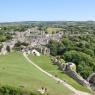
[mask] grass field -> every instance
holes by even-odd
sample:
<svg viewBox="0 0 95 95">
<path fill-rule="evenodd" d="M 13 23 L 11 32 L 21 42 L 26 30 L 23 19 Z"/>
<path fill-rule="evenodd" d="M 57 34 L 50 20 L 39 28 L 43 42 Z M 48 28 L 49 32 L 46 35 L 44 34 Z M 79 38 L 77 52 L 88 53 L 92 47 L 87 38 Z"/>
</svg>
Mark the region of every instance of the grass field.
<svg viewBox="0 0 95 95">
<path fill-rule="evenodd" d="M 3 56 L 0 55 L 0 85 L 8 85 L 17 87 L 21 87 L 24 90 L 32 91 L 37 90 L 42 87 L 46 87 L 48 91 L 49 95 L 71 95 L 72 92 L 70 91 L 62 85 L 61 84 L 57 84 L 56 81 L 55 81 L 44 74 L 34 67 L 29 63 L 28 62 L 23 56 L 21 53 L 13 52 L 15 53 L 11 53 Z M 44 60 L 44 58 L 40 57 L 39 58 L 35 57 L 34 56 L 33 61 L 37 62 L 38 65 L 39 63 L 39 65 L 44 63 L 45 60 L 48 61 L 47 57 L 46 56 Z M 43 67 L 44 69 L 47 68 L 47 70 L 51 70 L 53 68 L 52 66 L 48 67 L 45 67 L 48 66 L 48 62 L 45 62 L 46 64 L 46 66 L 44 64 Z M 52 71 L 54 70 L 50 71 L 50 72 L 54 72 Z M 43 59 L 43 61 L 41 60 Z"/>
<path fill-rule="evenodd" d="M 61 28 L 56 28 L 48 27 L 47 30 L 48 33 L 56 32 L 62 30 Z"/>
<path fill-rule="evenodd" d="M 67 82 L 67 83 L 71 85 L 78 90 L 88 92 L 90 92 L 87 88 L 79 84 L 71 78 L 59 70 L 58 71 L 58 67 L 54 65 L 52 65 L 52 64 L 49 57 L 47 56 L 42 55 L 42 56 L 39 57 L 35 56 L 29 56 L 30 59 L 42 68 L 48 72 L 54 75 L 56 75 L 60 78 Z"/>
</svg>

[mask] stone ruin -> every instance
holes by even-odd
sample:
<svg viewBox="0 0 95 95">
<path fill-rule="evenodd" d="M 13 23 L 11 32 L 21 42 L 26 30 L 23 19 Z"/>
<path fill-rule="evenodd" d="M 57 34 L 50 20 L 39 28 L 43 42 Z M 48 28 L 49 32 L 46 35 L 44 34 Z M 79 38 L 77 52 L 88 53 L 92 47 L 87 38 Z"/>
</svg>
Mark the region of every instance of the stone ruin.
<svg viewBox="0 0 95 95">
<path fill-rule="evenodd" d="M 5 42 L 2 42 L 1 45 L 2 47 L 0 49 L 0 55 L 4 55 L 8 53 L 7 49 L 7 45 L 9 48 L 11 53 L 12 51 L 12 50 L 16 42 L 13 40 L 9 40 Z"/>
<path fill-rule="evenodd" d="M 95 89 L 95 73 L 93 73 L 87 78 L 89 79 L 87 79 L 90 84 L 91 87 L 94 91 Z"/>
<path fill-rule="evenodd" d="M 60 62 L 57 58 L 54 58 L 53 60 L 52 58 L 53 64 L 57 65 L 60 70 L 61 70 L 69 76 L 75 80 L 80 84 L 89 88 L 90 84 L 89 86 L 89 82 L 84 79 L 79 75 L 77 74 L 76 69 L 76 65 L 75 64 L 70 62 L 67 63 L 63 62 L 65 63 Z"/>
</svg>

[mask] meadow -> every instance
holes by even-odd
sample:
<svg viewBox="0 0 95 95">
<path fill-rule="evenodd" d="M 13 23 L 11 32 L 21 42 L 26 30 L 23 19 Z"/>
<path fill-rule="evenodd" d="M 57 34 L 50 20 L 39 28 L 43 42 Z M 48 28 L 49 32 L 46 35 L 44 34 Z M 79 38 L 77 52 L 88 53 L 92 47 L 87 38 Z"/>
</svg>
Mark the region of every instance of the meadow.
<svg viewBox="0 0 95 95">
<path fill-rule="evenodd" d="M 55 33 L 61 30 L 62 30 L 62 28 L 58 28 L 48 27 L 46 31 L 49 33 Z"/>
<path fill-rule="evenodd" d="M 40 88 L 43 87 L 47 88 L 48 94 L 49 95 L 71 95 L 72 92 L 68 89 L 62 85 L 60 84 L 59 84 L 51 78 L 47 76 L 43 73 L 41 72 L 29 63 L 23 56 L 20 52 L 15 52 L 5 55 L 0 55 L 0 86 L 9 85 L 9 86 L 18 87 L 22 89 L 22 90 L 29 91 L 36 91 Z M 48 67 L 47 63 L 48 62 L 47 60 L 49 59 L 47 59 L 42 58 L 42 56 L 38 58 L 36 57 L 33 58 L 33 61 L 37 62 L 37 64 L 40 63 L 45 63 Z M 46 70 L 49 70 L 53 68 L 52 66 L 46 68 L 48 69 Z M 49 72 L 54 72 L 54 70 L 53 70 Z M 43 65 L 44 67 L 46 66 L 44 65 Z M 45 58 L 47 58 L 46 56 Z M 43 61 L 41 60 L 43 59 Z"/>
</svg>

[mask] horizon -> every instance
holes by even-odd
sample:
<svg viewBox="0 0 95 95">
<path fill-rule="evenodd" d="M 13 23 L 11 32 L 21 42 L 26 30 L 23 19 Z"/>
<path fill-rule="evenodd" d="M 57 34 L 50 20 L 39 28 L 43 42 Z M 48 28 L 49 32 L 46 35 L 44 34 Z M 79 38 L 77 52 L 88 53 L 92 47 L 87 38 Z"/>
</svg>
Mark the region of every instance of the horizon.
<svg viewBox="0 0 95 95">
<path fill-rule="evenodd" d="M 83 0 L 85 1 L 81 0 L 51 0 L 53 1 L 49 0 L 48 1 L 42 0 L 13 0 L 15 1 L 11 0 L 2 0 L 4 1 L 0 1 L 0 13 L 1 11 L 0 19 L 0 23 L 9 22 L 13 22 L 30 21 L 95 21 L 95 15 L 94 11 L 95 9 L 94 4 L 95 6 L 95 1 L 93 0 Z"/>
<path fill-rule="evenodd" d="M 20 23 L 25 22 L 95 22 L 95 20 L 81 20 L 83 21 L 79 20 L 74 20 L 70 21 L 68 20 L 60 21 L 62 20 L 58 21 L 57 20 L 53 21 L 52 20 L 50 21 L 51 20 L 43 21 L 44 20 L 40 21 L 35 21 L 29 20 L 31 21 L 12 21 L 0 22 L 0 24 L 5 23 L 18 23 L 22 22 Z"/>
</svg>

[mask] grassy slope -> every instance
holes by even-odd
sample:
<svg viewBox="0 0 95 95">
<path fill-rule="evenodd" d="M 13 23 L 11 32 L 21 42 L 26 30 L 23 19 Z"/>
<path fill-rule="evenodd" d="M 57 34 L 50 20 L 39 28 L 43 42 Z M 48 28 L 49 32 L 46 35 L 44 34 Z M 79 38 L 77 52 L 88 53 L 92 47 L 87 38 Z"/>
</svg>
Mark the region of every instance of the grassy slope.
<svg viewBox="0 0 95 95">
<path fill-rule="evenodd" d="M 75 81 L 71 78 L 59 70 L 58 71 L 58 67 L 54 65 L 52 65 L 52 64 L 49 57 L 47 56 L 43 56 L 43 55 L 39 57 L 35 56 L 29 56 L 31 60 L 32 58 L 32 62 L 33 61 L 42 68 L 50 73 L 54 74 L 52 75 L 57 75 L 57 76 L 65 81 L 71 85 L 75 88 L 81 91 L 89 92 L 90 91 L 86 88 L 82 86 Z"/>
<path fill-rule="evenodd" d="M 0 56 L 0 85 L 8 85 L 18 87 L 24 86 L 24 88 L 23 89 L 31 91 L 29 90 L 37 90 L 37 89 L 42 87 L 43 86 L 47 88 L 49 93 L 51 93 L 48 95 L 70 95 L 71 92 L 66 88 L 62 85 L 61 84 L 57 84 L 56 81 L 53 80 L 41 72 L 30 64 L 28 62 L 20 53 L 12 53 L 4 56 Z"/>
</svg>

